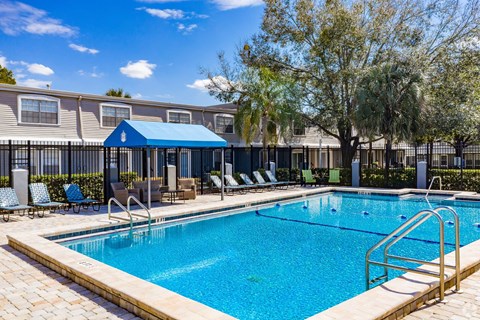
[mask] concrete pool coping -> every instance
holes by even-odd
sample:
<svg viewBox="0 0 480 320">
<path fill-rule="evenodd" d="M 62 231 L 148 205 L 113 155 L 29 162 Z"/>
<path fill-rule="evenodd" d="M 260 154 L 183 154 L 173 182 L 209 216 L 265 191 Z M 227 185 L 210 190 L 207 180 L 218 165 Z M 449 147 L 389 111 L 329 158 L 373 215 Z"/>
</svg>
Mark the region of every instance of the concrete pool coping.
<svg viewBox="0 0 480 320">
<path fill-rule="evenodd" d="M 199 303 L 135 277 L 68 249 L 43 237 L 87 229 L 94 229 L 107 224 L 98 222 L 86 228 L 78 228 L 66 227 L 37 235 L 29 233 L 6 235 L 11 246 L 59 273 L 128 310 L 144 318 L 175 319 L 233 319 L 232 317 Z M 438 287 L 438 282 L 434 278 L 412 274 L 406 274 L 402 277 L 395 279 L 311 317 L 313 319 L 394 319 L 399 314 L 406 314 L 418 308 L 421 303 L 433 297 Z M 305 196 L 333 191 L 340 191 L 364 194 L 388 194 L 401 195 L 414 193 L 421 194 L 426 190 L 404 189 L 397 190 L 339 187 L 328 187 L 297 190 L 288 194 L 274 192 L 259 201 L 245 201 L 241 204 L 226 206 L 230 208 L 246 208 L 282 200 L 300 198 Z M 479 269 L 480 259 L 477 255 L 480 250 L 480 240 L 461 248 L 461 261 L 462 278 Z M 154 215 L 156 219 L 180 215 L 187 216 L 198 209 L 187 210 L 182 209 L 166 214 L 158 213 Z M 206 211 L 225 209 L 225 205 L 216 203 L 206 207 Z M 454 195 L 459 192 L 435 192 L 435 194 Z M 448 254 L 445 262 L 449 263 L 450 258 Z"/>
</svg>

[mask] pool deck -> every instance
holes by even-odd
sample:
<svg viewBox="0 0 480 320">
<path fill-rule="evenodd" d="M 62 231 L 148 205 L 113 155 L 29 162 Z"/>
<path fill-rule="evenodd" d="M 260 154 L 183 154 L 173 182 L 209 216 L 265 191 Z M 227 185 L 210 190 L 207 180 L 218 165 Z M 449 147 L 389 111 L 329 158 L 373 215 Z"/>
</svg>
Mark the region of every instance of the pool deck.
<svg viewBox="0 0 480 320">
<path fill-rule="evenodd" d="M 7 235 L 23 237 L 64 232 L 74 230 L 99 227 L 108 223 L 105 206 L 100 213 L 82 210 L 80 214 L 70 212 L 65 215 L 57 214 L 47 214 L 45 218 L 31 218 L 12 215 L 9 222 L 0 221 L 0 319 L 138 319 L 135 315 L 101 297 L 69 279 L 55 272 L 7 245 Z M 447 291 L 446 299 L 442 302 L 429 301 L 425 306 L 407 316 L 406 319 L 480 319 L 480 270 L 462 281 L 462 294 Z M 155 217 L 164 217 L 202 210 L 211 210 L 225 206 L 234 206 L 255 201 L 271 200 L 317 192 L 317 188 L 295 188 L 297 189 L 282 190 L 253 194 L 226 196 L 225 201 L 221 202 L 219 195 L 210 195 L 198 196 L 196 200 L 180 201 L 174 204 L 166 203 L 151 210 Z M 359 312 L 352 319 L 370 319 L 372 313 L 367 311 Z M 312 318 L 319 319 L 341 319 L 322 313 Z M 400 318 L 404 316 L 403 312 L 390 319 Z M 472 258 L 480 259 L 479 250 Z M 213 318 L 206 315 L 206 319 Z"/>
</svg>

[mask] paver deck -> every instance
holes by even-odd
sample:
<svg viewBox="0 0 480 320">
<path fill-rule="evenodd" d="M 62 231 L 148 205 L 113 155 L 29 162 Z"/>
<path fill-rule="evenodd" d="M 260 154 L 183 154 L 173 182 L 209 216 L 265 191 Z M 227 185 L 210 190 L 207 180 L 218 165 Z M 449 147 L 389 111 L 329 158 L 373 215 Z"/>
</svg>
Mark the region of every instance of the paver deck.
<svg viewBox="0 0 480 320">
<path fill-rule="evenodd" d="M 88 227 L 105 221 L 107 217 L 104 208 L 103 212 L 98 213 L 82 210 L 80 214 L 70 212 L 65 215 L 57 214 L 46 214 L 45 218 L 37 218 L 31 219 L 25 216 L 12 215 L 9 222 L 0 221 L 0 319 L 138 319 L 136 316 L 108 301 L 24 255 L 14 250 L 7 245 L 6 234 L 30 232 L 36 234 L 76 226 Z M 444 301 L 440 303 L 431 302 L 405 318 L 410 320 L 427 319 L 480 319 L 480 272 L 477 272 L 462 282 L 462 294 L 449 293 Z M 164 214 L 172 214 L 186 210 L 199 209 L 217 204 L 234 204 L 252 200 L 250 195 L 237 195 L 233 197 L 225 197 L 226 201 L 221 203 L 218 195 L 205 195 L 187 203 L 165 204 L 155 210 Z M 292 190 L 269 192 L 254 195 L 256 199 L 267 198 L 273 195 L 284 196 L 306 191 L 299 189 Z"/>
</svg>

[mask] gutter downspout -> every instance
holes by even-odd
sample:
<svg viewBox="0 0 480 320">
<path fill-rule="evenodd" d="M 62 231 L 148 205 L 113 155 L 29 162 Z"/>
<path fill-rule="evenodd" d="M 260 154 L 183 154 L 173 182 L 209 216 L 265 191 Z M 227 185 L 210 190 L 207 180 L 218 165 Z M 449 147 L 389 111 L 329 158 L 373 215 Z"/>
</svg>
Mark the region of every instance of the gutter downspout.
<svg viewBox="0 0 480 320">
<path fill-rule="evenodd" d="M 80 138 L 83 146 L 85 143 L 83 127 L 82 109 L 81 102 L 83 97 L 80 95 L 79 94 L 77 101 L 78 118 L 79 124 L 80 134 Z"/>
</svg>

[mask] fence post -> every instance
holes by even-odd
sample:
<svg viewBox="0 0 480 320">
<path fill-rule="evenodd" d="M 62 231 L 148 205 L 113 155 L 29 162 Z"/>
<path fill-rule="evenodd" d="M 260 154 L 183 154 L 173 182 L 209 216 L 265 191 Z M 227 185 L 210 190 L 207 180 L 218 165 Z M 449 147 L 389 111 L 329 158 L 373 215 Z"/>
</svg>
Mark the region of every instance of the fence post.
<svg viewBox="0 0 480 320">
<path fill-rule="evenodd" d="M 31 143 L 30 139 L 27 143 L 27 161 L 28 177 L 27 179 L 29 185 L 31 182 L 31 174 L 32 176 L 31 169 Z"/>
<path fill-rule="evenodd" d="M 273 149 L 274 154 L 275 170 L 279 169 L 278 168 L 278 160 L 277 147 L 278 146 L 274 145 L 274 151 Z"/>
<path fill-rule="evenodd" d="M 201 166 L 200 175 L 200 183 L 201 195 L 203 195 L 204 191 L 204 169 L 203 158 L 203 154 L 204 150 L 202 149 L 200 149 L 200 168 Z"/>
<path fill-rule="evenodd" d="M 163 178 L 164 182 L 163 185 L 166 186 L 168 186 L 168 159 L 167 150 L 168 149 L 164 148 L 164 175 L 163 173 L 164 180 Z"/>
<path fill-rule="evenodd" d="M 254 161 L 253 157 L 254 149 L 253 151 L 253 146 L 251 143 L 250 148 L 250 176 L 252 176 L 254 170 L 253 169 L 253 163 Z"/>
<path fill-rule="evenodd" d="M 464 158 L 463 160 L 464 156 L 463 150 L 464 146 L 463 140 L 461 143 L 460 150 L 460 160 L 461 158 L 460 165 L 460 183 L 462 191 L 464 189 L 463 174 Z"/>
<path fill-rule="evenodd" d="M 270 169 L 270 145 L 267 145 L 267 162 L 268 164 L 266 168 L 268 168 L 269 171 Z M 264 163 L 263 165 L 265 165 Z"/>
<path fill-rule="evenodd" d="M 327 146 L 327 172 L 329 172 L 330 168 L 330 149 L 328 144 Z"/>
<path fill-rule="evenodd" d="M 9 156 L 9 164 L 8 168 L 9 176 L 9 186 L 12 187 L 13 185 L 12 183 L 13 179 L 13 175 L 12 171 L 13 167 L 13 151 L 12 140 L 9 140 L 8 144 Z"/>
<path fill-rule="evenodd" d="M 235 171 L 235 162 L 234 151 L 234 147 L 232 143 L 230 148 L 231 150 L 231 159 L 232 169 L 232 173 L 236 172 Z"/>
<path fill-rule="evenodd" d="M 310 165 L 310 157 L 309 146 L 306 146 L 306 164 L 307 164 L 306 168 L 308 169 L 312 169 Z"/>
<path fill-rule="evenodd" d="M 415 172 L 415 186 L 416 186 L 418 182 L 417 181 L 418 162 L 418 147 L 416 142 L 415 144 L 414 150 Z"/>
<path fill-rule="evenodd" d="M 120 153 L 120 147 L 117 147 L 116 151 L 117 174 L 117 181 L 121 181 L 121 175 L 120 171 L 121 165 L 120 158 L 121 160 Z M 127 178 L 126 185 L 129 186 L 130 182 Z"/>
<path fill-rule="evenodd" d="M 107 202 L 109 198 L 108 196 L 109 192 L 108 188 L 109 174 L 110 168 L 109 161 L 108 156 L 109 158 L 109 148 L 103 147 L 103 151 L 104 157 L 103 156 L 104 164 L 103 163 L 104 170 L 104 174 L 103 172 L 104 178 L 103 180 L 104 184 L 104 200 L 105 204 Z"/>
<path fill-rule="evenodd" d="M 289 168 L 288 166 L 289 174 L 289 181 L 293 180 L 292 179 L 292 148 L 293 147 L 289 146 Z"/>
<path fill-rule="evenodd" d="M 68 184 L 71 184 L 72 182 L 72 145 L 71 141 L 68 141 L 68 145 L 67 156 L 68 157 L 67 162 L 67 170 L 68 180 Z"/>
</svg>

